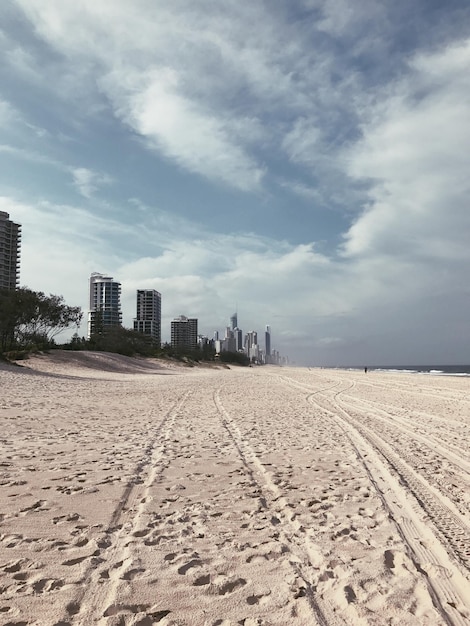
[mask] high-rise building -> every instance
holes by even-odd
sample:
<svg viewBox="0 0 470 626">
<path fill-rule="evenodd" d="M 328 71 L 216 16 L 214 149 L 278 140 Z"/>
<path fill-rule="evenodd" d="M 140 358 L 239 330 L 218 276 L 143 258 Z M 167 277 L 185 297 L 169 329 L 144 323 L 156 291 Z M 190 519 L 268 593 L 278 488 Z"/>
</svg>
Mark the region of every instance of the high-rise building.
<svg viewBox="0 0 470 626">
<path fill-rule="evenodd" d="M 191 349 L 196 347 L 198 335 L 198 320 L 195 318 L 188 318 L 182 315 L 171 321 L 171 345 L 175 348 Z"/>
<path fill-rule="evenodd" d="M 149 289 L 150 290 L 137 290 L 137 306 L 136 317 L 134 320 L 134 330 L 143 334 L 151 336 L 154 342 L 160 345 L 161 341 L 161 295 L 158 291 Z"/>
<path fill-rule="evenodd" d="M 7 289 L 17 289 L 19 282 L 20 249 L 21 237 L 21 226 L 11 221 L 7 212 L 0 211 L 0 288 Z"/>
<path fill-rule="evenodd" d="M 266 363 L 270 363 L 272 361 L 270 360 L 271 354 L 271 329 L 269 325 L 266 326 L 265 335 L 265 347 Z"/>
<path fill-rule="evenodd" d="M 236 341 L 235 332 L 230 327 L 226 327 L 225 334 L 221 349 L 223 351 L 231 352 L 235 352 L 237 348 L 236 347 Z"/>
<path fill-rule="evenodd" d="M 250 346 L 257 345 L 257 332 L 255 331 L 251 331 L 246 334 L 244 344 L 245 350 L 247 353 L 250 347 Z"/>
<path fill-rule="evenodd" d="M 233 330 L 237 328 L 238 327 L 237 316 L 237 312 L 236 312 L 230 317 L 231 329 Z"/>
<path fill-rule="evenodd" d="M 234 332 L 235 336 L 236 346 L 236 351 L 240 351 L 243 350 L 243 343 L 242 330 L 237 328 L 235 328 Z"/>
<path fill-rule="evenodd" d="M 89 339 L 94 334 L 102 334 L 107 328 L 115 326 L 121 326 L 122 318 L 120 298 L 121 292 L 121 284 L 113 280 L 113 278 L 98 273 L 94 273 L 90 276 L 89 283 L 89 302 L 88 335 Z"/>
<path fill-rule="evenodd" d="M 259 357 L 260 350 L 258 345 L 257 336 L 257 331 L 251 331 L 245 335 L 244 350 L 247 355 L 250 359 L 255 359 L 256 361 Z"/>
</svg>

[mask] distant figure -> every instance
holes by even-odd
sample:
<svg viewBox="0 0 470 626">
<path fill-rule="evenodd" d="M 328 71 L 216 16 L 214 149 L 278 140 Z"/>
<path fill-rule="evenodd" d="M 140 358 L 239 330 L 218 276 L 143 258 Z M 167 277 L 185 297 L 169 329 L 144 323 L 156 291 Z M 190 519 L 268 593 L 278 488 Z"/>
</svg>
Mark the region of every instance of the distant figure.
<svg viewBox="0 0 470 626">
<path fill-rule="evenodd" d="M 368 370 L 367 366 L 366 368 L 365 366 L 364 371 L 367 375 Z"/>
</svg>

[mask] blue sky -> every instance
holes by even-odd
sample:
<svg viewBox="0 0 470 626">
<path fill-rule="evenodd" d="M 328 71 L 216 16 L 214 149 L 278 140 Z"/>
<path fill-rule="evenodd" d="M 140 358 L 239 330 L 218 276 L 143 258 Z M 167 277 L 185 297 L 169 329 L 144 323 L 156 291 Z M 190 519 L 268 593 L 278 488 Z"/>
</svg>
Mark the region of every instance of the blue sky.
<svg viewBox="0 0 470 626">
<path fill-rule="evenodd" d="M 169 339 L 170 319 L 181 314 L 198 317 L 201 333 L 224 329 L 237 306 L 239 325 L 246 332 L 272 325 L 272 346 L 302 365 L 465 363 L 470 362 L 470 288 L 468 278 L 470 255 L 470 6 L 467 1 L 325 0 L 258 1 L 160 0 L 8 0 L 0 4 L 0 208 L 23 226 L 21 285 L 64 296 L 68 303 L 88 308 L 88 276 L 97 270 L 122 282 L 123 323 L 130 328 L 135 312 L 135 290 L 152 287 L 162 292 L 163 338 Z"/>
</svg>

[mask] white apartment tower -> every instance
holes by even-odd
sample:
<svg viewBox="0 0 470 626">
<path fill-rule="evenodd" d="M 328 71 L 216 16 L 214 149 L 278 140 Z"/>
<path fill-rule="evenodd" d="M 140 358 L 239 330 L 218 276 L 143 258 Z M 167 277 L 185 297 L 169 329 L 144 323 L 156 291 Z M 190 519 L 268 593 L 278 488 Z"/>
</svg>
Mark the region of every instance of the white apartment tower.
<svg viewBox="0 0 470 626">
<path fill-rule="evenodd" d="M 195 318 L 187 318 L 186 316 L 182 315 L 171 321 L 171 344 L 173 348 L 191 349 L 197 347 L 198 329 L 198 320 Z"/>
<path fill-rule="evenodd" d="M 252 359 L 258 360 L 260 354 L 260 350 L 258 345 L 257 332 L 255 331 L 251 331 L 245 335 L 245 343 L 244 350 L 248 357 Z"/>
<path fill-rule="evenodd" d="M 151 336 L 154 342 L 159 345 L 161 344 L 161 294 L 155 290 L 147 289 L 149 290 L 137 290 L 137 308 L 136 317 L 134 320 L 134 330 L 143 334 Z"/>
<path fill-rule="evenodd" d="M 114 326 L 121 326 L 122 318 L 120 298 L 121 292 L 121 284 L 117 282 L 111 277 L 97 273 L 93 273 L 90 277 L 89 282 L 89 306 L 88 329 L 88 339 L 94 334 L 101 334 L 108 328 Z"/>
<path fill-rule="evenodd" d="M 17 289 L 19 282 L 20 247 L 21 239 L 21 226 L 11 221 L 7 212 L 0 211 L 0 289 Z"/>
</svg>

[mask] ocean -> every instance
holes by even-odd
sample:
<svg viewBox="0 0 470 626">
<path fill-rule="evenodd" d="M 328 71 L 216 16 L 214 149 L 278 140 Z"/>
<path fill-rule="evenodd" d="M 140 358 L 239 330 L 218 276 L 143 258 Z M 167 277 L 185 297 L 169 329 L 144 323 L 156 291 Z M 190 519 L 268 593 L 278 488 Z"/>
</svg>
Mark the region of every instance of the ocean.
<svg viewBox="0 0 470 626">
<path fill-rule="evenodd" d="M 368 366 L 368 371 L 399 372 L 422 374 L 448 376 L 470 376 L 470 365 L 424 365 L 412 366 L 409 365 L 405 366 Z M 347 369 L 363 369 L 363 368 L 349 368 Z"/>
</svg>

